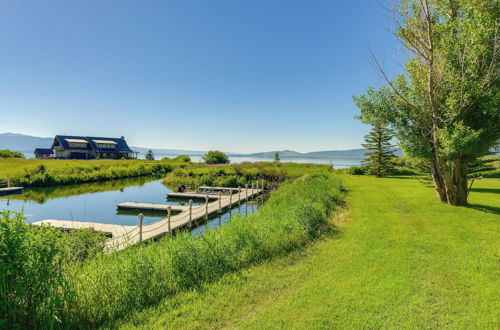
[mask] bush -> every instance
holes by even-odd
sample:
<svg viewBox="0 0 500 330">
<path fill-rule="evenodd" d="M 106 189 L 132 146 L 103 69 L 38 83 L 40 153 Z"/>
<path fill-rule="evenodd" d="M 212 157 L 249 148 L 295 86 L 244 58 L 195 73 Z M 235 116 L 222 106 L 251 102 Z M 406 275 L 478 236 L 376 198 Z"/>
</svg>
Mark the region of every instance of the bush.
<svg viewBox="0 0 500 330">
<path fill-rule="evenodd" d="M 20 152 L 17 152 L 6 149 L 2 150 L 0 150 L 0 158 L 25 158 L 24 154 Z"/>
<path fill-rule="evenodd" d="M 24 221 L 22 214 L 2 210 L 0 217 L 0 328 L 51 328 L 60 327 L 60 322 L 68 318 L 67 306 L 73 302 L 74 294 L 74 289 L 68 275 L 67 268 L 70 264 L 82 261 L 89 256 L 95 256 L 103 251 L 104 243 L 104 238 L 91 230 L 75 231 L 66 235 L 56 228 L 45 226 L 41 227 L 28 225 Z"/>
<path fill-rule="evenodd" d="M 176 157 L 175 156 L 174 160 L 177 161 L 189 163 L 191 162 L 191 159 L 189 155 L 180 155 Z"/>
<path fill-rule="evenodd" d="M 201 158 L 208 164 L 229 164 L 229 160 L 228 156 L 224 153 L 220 151 L 209 151 L 209 152 Z"/>
<path fill-rule="evenodd" d="M 349 173 L 352 175 L 365 175 L 366 173 L 366 169 L 362 167 L 360 167 L 354 166 L 349 169 Z"/>
</svg>

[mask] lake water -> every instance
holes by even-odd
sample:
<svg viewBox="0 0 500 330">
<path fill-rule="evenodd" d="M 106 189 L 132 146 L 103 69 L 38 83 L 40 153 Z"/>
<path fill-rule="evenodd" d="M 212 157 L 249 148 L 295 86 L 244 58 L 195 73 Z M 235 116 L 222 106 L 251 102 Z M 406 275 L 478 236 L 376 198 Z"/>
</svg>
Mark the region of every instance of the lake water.
<svg viewBox="0 0 500 330">
<path fill-rule="evenodd" d="M 66 186 L 43 188 L 26 188 L 23 194 L 0 197 L 0 210 L 23 211 L 28 222 L 32 222 L 49 219 L 79 221 L 128 225 L 137 225 L 139 211 L 118 212 L 116 205 L 125 202 L 133 202 L 156 203 L 178 205 L 179 202 L 168 201 L 166 194 L 172 190 L 157 178 L 136 178 L 121 180 Z M 258 207 L 254 202 L 250 201 L 211 220 L 209 226 L 216 226 L 227 221 L 231 215 L 238 213 L 249 214 L 255 213 Z M 148 224 L 157 221 L 166 217 L 166 213 L 142 212 L 145 214 L 144 223 Z M 194 232 L 204 230 L 203 228 L 193 229 Z"/>
<path fill-rule="evenodd" d="M 309 163 L 328 164 L 334 166 L 334 168 L 339 169 L 346 168 L 354 166 L 359 166 L 362 158 L 354 157 L 335 157 L 333 158 L 282 158 L 281 162 Z M 273 161 L 273 158 L 254 157 L 242 156 L 228 156 L 232 164 L 236 164 L 244 162 L 254 162 Z M 157 153 L 159 154 L 155 154 L 155 159 L 160 159 L 166 157 L 170 158 L 174 158 L 180 154 L 161 154 Z M 202 162 L 202 155 L 190 155 L 192 162 Z M 29 158 L 33 158 L 33 153 L 24 153 L 25 157 Z M 144 159 L 145 154 L 139 154 L 137 158 Z"/>
<path fill-rule="evenodd" d="M 354 166 L 359 166 L 363 158 L 351 157 L 336 157 L 334 158 L 283 158 L 279 161 L 283 162 L 306 163 L 328 164 L 332 166 L 337 169 L 347 168 Z M 244 162 L 271 162 L 275 159 L 271 158 L 258 157 L 238 156 L 229 156 L 231 164 L 236 164 Z M 160 159 L 164 157 L 175 158 L 179 154 L 155 154 L 155 159 Z M 202 162 L 202 156 L 198 155 L 190 155 L 192 162 Z M 139 154 L 139 158 L 143 159 L 145 155 Z"/>
</svg>

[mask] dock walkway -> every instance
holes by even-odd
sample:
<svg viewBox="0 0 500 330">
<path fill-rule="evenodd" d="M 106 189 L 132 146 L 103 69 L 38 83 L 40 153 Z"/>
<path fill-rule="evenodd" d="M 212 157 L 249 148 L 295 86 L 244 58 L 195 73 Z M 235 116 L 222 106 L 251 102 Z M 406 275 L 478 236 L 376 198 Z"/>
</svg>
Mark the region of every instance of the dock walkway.
<svg viewBox="0 0 500 330">
<path fill-rule="evenodd" d="M 4 188 L 0 188 L 0 195 L 18 194 L 22 193 L 23 191 L 23 187 L 6 187 Z"/>
<path fill-rule="evenodd" d="M 180 213 L 146 225 L 142 225 L 142 231 L 140 226 L 127 226 L 110 224 L 57 220 L 45 220 L 33 223 L 35 225 L 48 224 L 66 230 L 85 228 L 94 228 L 95 230 L 105 232 L 113 237 L 106 242 L 106 249 L 109 251 L 119 251 L 124 249 L 129 246 L 134 245 L 146 240 L 154 239 L 161 236 L 172 233 L 173 231 L 185 226 L 189 226 L 193 222 L 202 219 L 207 218 L 212 214 L 251 198 L 262 193 L 263 189 L 253 188 L 244 188 L 239 191 L 235 188 L 230 191 L 234 193 L 229 194 L 213 195 L 194 194 L 190 192 L 184 193 L 175 193 L 176 197 L 191 198 L 195 195 L 199 198 L 208 198 L 215 201 L 208 202 L 202 205 L 192 206 L 191 211 L 189 206 L 182 206 L 184 210 Z M 160 204 L 154 204 L 136 203 L 146 206 L 156 205 L 162 208 L 165 206 L 165 210 L 170 205 Z M 121 205 L 135 205 L 132 203 L 122 203 Z M 173 210 L 181 206 L 177 206 L 171 205 Z"/>
</svg>

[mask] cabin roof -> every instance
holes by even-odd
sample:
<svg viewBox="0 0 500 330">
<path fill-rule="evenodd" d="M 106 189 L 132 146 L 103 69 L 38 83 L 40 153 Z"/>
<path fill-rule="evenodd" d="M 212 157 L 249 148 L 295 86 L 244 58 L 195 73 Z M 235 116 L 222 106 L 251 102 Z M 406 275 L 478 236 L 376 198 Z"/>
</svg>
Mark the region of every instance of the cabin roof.
<svg viewBox="0 0 500 330">
<path fill-rule="evenodd" d="M 52 149 L 42 148 L 36 148 L 34 152 L 36 154 L 46 154 L 50 155 L 55 153 L 54 152 Z"/>
<path fill-rule="evenodd" d="M 52 148 L 56 145 L 56 141 L 60 144 L 63 149 L 76 149 L 80 150 L 84 149 L 88 150 L 92 150 L 96 152 L 112 152 L 129 153 L 133 152 L 126 143 L 125 139 L 120 138 L 98 137 L 69 136 L 61 135 L 56 135 L 53 143 Z M 86 143 L 86 148 L 78 147 L 70 147 L 69 144 L 70 142 L 79 143 Z M 114 148 L 99 148 L 96 144 L 111 144 L 115 146 Z"/>
</svg>

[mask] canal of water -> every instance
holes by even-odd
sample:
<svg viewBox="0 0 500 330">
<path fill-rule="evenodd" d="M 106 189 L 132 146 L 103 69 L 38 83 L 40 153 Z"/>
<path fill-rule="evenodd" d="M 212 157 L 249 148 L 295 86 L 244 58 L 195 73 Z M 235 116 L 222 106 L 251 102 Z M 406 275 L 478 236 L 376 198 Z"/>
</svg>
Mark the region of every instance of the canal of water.
<svg viewBox="0 0 500 330">
<path fill-rule="evenodd" d="M 162 183 L 162 179 L 143 177 L 94 183 L 42 188 L 28 188 L 24 190 L 23 194 L 0 197 L 0 210 L 22 211 L 28 222 L 32 222 L 49 219 L 128 225 L 138 225 L 138 211 L 118 211 L 116 205 L 125 202 L 154 203 L 182 205 L 182 201 L 168 201 L 167 194 L 173 190 Z M 216 227 L 225 223 L 233 214 L 251 214 L 257 211 L 261 204 L 258 200 L 254 200 L 229 210 L 222 214 L 211 218 L 208 223 L 208 227 Z M 145 215 L 144 224 L 153 223 L 166 217 L 166 212 L 143 212 Z M 193 229 L 194 234 L 205 230 L 205 226 Z"/>
</svg>

